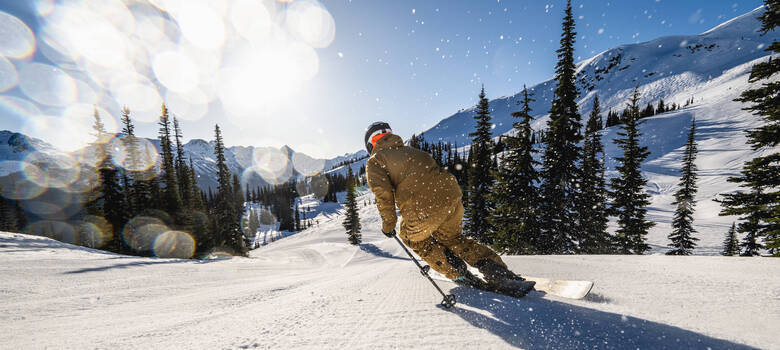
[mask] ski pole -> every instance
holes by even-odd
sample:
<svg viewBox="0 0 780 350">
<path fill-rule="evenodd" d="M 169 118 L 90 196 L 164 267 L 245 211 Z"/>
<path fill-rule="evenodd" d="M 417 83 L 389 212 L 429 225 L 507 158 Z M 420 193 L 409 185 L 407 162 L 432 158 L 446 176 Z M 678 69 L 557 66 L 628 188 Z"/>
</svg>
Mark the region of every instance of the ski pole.
<svg viewBox="0 0 780 350">
<path fill-rule="evenodd" d="M 456 304 L 456 300 L 455 296 L 451 294 L 447 295 L 441 289 L 429 275 L 430 265 L 422 266 L 406 247 L 398 237 L 397 235 L 393 235 L 394 238 L 420 270 L 420 271 L 433 285 L 437 290 L 444 298 L 441 305 L 448 309 L 452 307 Z"/>
</svg>

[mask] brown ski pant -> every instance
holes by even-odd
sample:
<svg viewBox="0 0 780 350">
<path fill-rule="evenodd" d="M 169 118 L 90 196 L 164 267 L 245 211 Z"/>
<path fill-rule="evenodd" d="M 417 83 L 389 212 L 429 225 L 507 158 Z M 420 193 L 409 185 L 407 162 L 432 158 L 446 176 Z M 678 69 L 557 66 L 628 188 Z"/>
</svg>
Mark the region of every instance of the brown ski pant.
<svg viewBox="0 0 780 350">
<path fill-rule="evenodd" d="M 430 265 L 433 270 L 443 274 L 449 279 L 456 279 L 460 274 L 452 263 L 453 255 L 472 266 L 477 262 L 484 259 L 490 259 L 502 266 L 506 266 L 497 254 L 489 248 L 467 237 L 462 234 L 462 218 L 465 210 L 458 199 L 452 209 L 446 216 L 437 220 L 433 217 L 428 217 L 425 223 L 416 223 L 412 225 L 402 222 L 400 236 L 405 244 Z M 410 240 L 409 238 L 424 237 L 420 240 Z"/>
</svg>

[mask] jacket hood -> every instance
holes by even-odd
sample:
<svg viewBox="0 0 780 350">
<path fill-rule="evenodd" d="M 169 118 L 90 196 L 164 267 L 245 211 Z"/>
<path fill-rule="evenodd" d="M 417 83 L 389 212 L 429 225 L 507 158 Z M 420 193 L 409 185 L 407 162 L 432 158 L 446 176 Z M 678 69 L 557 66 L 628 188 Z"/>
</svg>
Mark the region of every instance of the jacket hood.
<svg viewBox="0 0 780 350">
<path fill-rule="evenodd" d="M 401 147 L 403 146 L 403 141 L 401 137 L 397 135 L 393 134 L 389 134 L 384 136 L 377 141 L 376 144 L 371 153 L 373 156 L 378 150 L 383 149 Z"/>
</svg>

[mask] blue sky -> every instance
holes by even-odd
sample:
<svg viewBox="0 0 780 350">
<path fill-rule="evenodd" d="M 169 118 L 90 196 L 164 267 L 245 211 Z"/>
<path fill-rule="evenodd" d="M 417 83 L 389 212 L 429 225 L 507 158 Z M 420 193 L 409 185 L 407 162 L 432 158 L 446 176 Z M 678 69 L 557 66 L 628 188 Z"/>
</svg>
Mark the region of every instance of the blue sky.
<svg viewBox="0 0 780 350">
<path fill-rule="evenodd" d="M 250 81 L 237 85 L 234 96 L 224 96 L 234 91 L 219 85 L 206 111 L 192 112 L 179 101 L 171 112 L 181 114 L 185 138 L 213 139 L 213 124 L 220 123 L 227 145 L 280 146 L 284 144 L 317 157 L 329 157 L 361 149 L 364 128 L 375 120 L 389 121 L 396 133 L 405 138 L 428 128 L 459 109 L 472 106 L 483 83 L 490 98 L 516 93 L 524 84 L 533 85 L 552 77 L 565 1 L 404 1 L 326 0 L 322 2 L 264 2 L 272 21 L 283 23 L 286 12 L 306 4 L 327 10 L 336 25 L 334 35 L 318 43 L 307 42 L 311 47 L 301 56 L 290 56 L 294 63 L 289 68 L 265 67 Z M 763 1 L 701 1 L 634 0 L 630 1 L 573 1 L 577 32 L 576 53 L 580 61 L 619 44 L 647 41 L 661 36 L 700 33 L 722 22 L 760 6 Z M 37 7 L 26 1 L 1 0 L 0 10 L 21 19 L 37 36 L 39 48 L 31 57 L 9 58 L 19 72 L 32 61 L 52 63 L 39 49 L 44 25 L 56 18 L 64 2 L 41 1 Z M 197 45 L 207 52 L 220 51 L 221 67 L 226 67 L 243 45 L 229 38 L 235 21 L 231 14 L 232 0 L 221 8 L 226 39 L 216 45 Z M 23 131 L 48 141 L 57 138 L 54 127 L 30 127 L 28 116 L 10 114 L 0 104 L 0 129 Z M 68 106 L 46 106 L 26 94 L 32 88 L 13 87 L 0 94 L 30 100 L 52 119 L 36 122 L 66 118 L 74 114 L 61 112 Z M 172 83 L 158 70 L 150 72 L 139 69 L 156 86 L 161 99 L 165 99 L 167 88 L 188 83 L 179 79 Z M 110 96 L 94 98 L 102 110 L 116 118 L 122 101 Z M 157 128 L 152 119 L 137 120 L 137 134 L 154 138 Z M 89 72 L 69 72 L 76 79 L 89 83 L 100 96 L 101 84 L 92 84 Z M 308 71 L 304 77 L 287 78 L 301 70 Z M 316 65 L 308 64 L 312 52 L 316 53 Z M 283 56 L 282 62 L 264 63 L 288 67 Z M 202 40 L 207 41 L 212 32 L 204 31 Z M 236 113 L 236 104 L 249 110 Z M 240 78 L 248 66 L 244 65 L 237 73 Z M 198 41 L 200 37 L 190 35 L 188 39 Z M 121 75 L 121 67 L 110 73 Z"/>
</svg>

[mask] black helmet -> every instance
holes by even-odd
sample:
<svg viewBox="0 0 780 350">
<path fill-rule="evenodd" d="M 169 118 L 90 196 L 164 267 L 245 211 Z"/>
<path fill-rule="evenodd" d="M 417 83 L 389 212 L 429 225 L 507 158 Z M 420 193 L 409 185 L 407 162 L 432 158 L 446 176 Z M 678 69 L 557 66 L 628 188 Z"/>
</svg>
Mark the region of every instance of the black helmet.
<svg viewBox="0 0 780 350">
<path fill-rule="evenodd" d="M 392 133 L 392 130 L 387 122 L 375 122 L 370 125 L 366 130 L 364 138 L 364 143 L 369 154 L 371 153 L 373 146 L 371 142 L 371 138 L 376 135 L 384 133 Z"/>
</svg>

